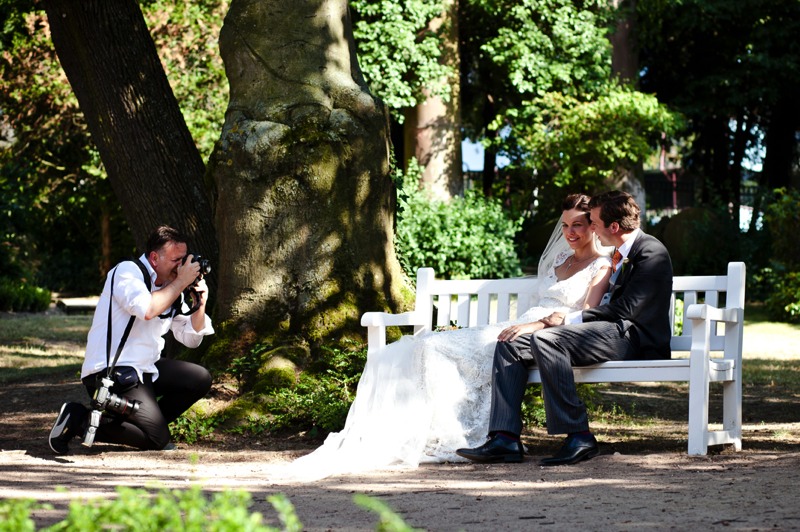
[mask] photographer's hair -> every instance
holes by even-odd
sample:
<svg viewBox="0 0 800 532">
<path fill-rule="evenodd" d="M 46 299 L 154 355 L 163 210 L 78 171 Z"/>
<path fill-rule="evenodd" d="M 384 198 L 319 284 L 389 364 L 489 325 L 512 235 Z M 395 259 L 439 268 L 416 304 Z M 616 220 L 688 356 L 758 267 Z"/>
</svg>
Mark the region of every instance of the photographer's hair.
<svg viewBox="0 0 800 532">
<path fill-rule="evenodd" d="M 146 243 L 146 254 L 148 255 L 153 251 L 158 252 L 169 242 L 189 244 L 187 237 L 177 230 L 169 226 L 163 225 L 154 229 L 149 236 Z"/>
<path fill-rule="evenodd" d="M 620 191 L 610 191 L 592 197 L 589 203 L 590 209 L 600 208 L 600 218 L 606 227 L 616 221 L 619 225 L 620 229 L 626 232 L 632 231 L 640 227 L 640 215 L 641 211 L 633 196 L 626 192 Z"/>
<path fill-rule="evenodd" d="M 590 197 L 584 194 L 578 193 L 574 193 L 568 195 L 564 200 L 562 204 L 562 211 L 565 211 L 575 209 L 585 212 L 588 221 L 590 218 Z"/>
</svg>

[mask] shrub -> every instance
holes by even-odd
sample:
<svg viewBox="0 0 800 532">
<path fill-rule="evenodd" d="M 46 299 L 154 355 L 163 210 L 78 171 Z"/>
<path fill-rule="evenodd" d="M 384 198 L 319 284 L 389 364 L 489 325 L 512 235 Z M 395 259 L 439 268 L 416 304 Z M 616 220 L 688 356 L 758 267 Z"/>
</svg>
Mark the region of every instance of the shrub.
<svg viewBox="0 0 800 532">
<path fill-rule="evenodd" d="M 319 431 L 328 432 L 340 430 L 343 426 L 351 404 L 355 396 L 355 391 L 366 361 L 366 346 L 359 344 L 341 346 L 322 346 L 325 355 L 317 362 L 304 370 L 292 385 L 272 388 L 259 388 L 241 399 L 227 414 L 240 424 L 235 430 L 242 432 L 247 431 L 255 433 L 305 426 L 311 426 L 310 435 L 315 435 Z M 246 415 L 247 420 L 240 419 Z"/>
<path fill-rule="evenodd" d="M 771 265 L 759 271 L 759 276 L 755 278 L 763 293 L 767 294 L 765 301 L 766 310 L 770 319 L 795 323 L 800 322 L 800 248 L 791 236 L 800 233 L 800 212 L 797 207 L 800 203 L 800 194 L 797 190 L 777 189 L 774 193 L 774 199 L 765 210 L 765 223 L 772 237 Z"/>
<path fill-rule="evenodd" d="M 396 247 L 399 259 L 405 272 L 413 279 L 419 267 L 433 267 L 440 278 L 499 278 L 521 275 L 520 261 L 514 243 L 515 236 L 521 228 L 521 219 L 513 220 L 506 215 L 499 200 L 487 198 L 476 190 L 467 191 L 464 197 L 455 197 L 449 203 L 433 198 L 425 191 L 419 189 L 420 169 L 412 163 L 408 173 L 401 181 L 398 194 L 398 215 L 396 235 Z"/>
<path fill-rule="evenodd" d="M 49 290 L 28 284 L 23 281 L 14 280 L 6 278 L 0 278 L 0 311 L 31 312 L 41 312 L 45 310 L 50 306 L 51 294 Z"/>
<path fill-rule="evenodd" d="M 87 532 L 111 530 L 135 531 L 142 530 L 211 530 L 220 532 L 229 531 L 233 532 L 246 531 L 254 532 L 269 531 L 299 532 L 304 528 L 290 500 L 281 492 L 265 497 L 275 510 L 282 525 L 281 529 L 262 524 L 262 516 L 259 512 L 251 513 L 252 496 L 247 492 L 239 490 L 218 492 L 207 498 L 198 486 L 185 490 L 172 490 L 164 489 L 156 493 L 125 487 L 117 487 L 117 497 L 101 499 L 76 500 L 71 503 L 66 519 L 46 529 L 52 531 L 78 530 Z M 35 531 L 35 524 L 30 517 L 30 510 L 40 508 L 52 508 L 28 499 L 9 499 L 0 501 L 0 532 L 14 532 Z M 414 530 L 388 506 L 376 498 L 357 493 L 353 498 L 356 504 L 378 515 L 379 519 L 376 530 L 410 532 Z"/>
<path fill-rule="evenodd" d="M 775 276 L 774 275 L 772 293 L 765 299 L 765 307 L 768 315 L 771 319 L 793 323 L 800 323 L 800 272 L 785 272 Z"/>
</svg>

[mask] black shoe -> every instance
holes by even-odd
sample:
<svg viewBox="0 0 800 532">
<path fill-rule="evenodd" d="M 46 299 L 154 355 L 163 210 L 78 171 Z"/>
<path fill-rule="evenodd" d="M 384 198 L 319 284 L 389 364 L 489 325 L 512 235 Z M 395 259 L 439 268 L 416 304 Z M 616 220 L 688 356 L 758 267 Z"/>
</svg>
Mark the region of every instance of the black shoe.
<svg viewBox="0 0 800 532">
<path fill-rule="evenodd" d="M 550 466 L 574 464 L 583 460 L 587 460 L 597 455 L 599 450 L 597 441 L 592 434 L 587 436 L 571 436 L 567 437 L 562 447 L 553 457 L 542 459 L 540 463 L 544 466 Z"/>
<path fill-rule="evenodd" d="M 87 416 L 87 410 L 85 406 L 81 404 L 73 402 L 63 404 L 56 420 L 51 430 L 48 440 L 50 448 L 57 454 L 66 454 L 69 450 L 68 444 L 71 439 L 80 434 L 82 434 Z"/>
<path fill-rule="evenodd" d="M 464 448 L 456 450 L 456 454 L 463 457 L 476 462 L 489 463 L 505 462 L 506 463 L 518 463 L 523 461 L 523 446 L 520 441 L 511 440 L 495 436 L 482 445 L 476 448 Z"/>
</svg>

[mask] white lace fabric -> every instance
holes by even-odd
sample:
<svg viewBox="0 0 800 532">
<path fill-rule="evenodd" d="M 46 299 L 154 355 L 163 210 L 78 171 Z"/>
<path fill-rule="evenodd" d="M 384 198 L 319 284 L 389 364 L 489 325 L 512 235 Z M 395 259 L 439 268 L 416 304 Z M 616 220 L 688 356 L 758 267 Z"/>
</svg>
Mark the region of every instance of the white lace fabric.
<svg viewBox="0 0 800 532">
<path fill-rule="evenodd" d="M 486 326 L 427 333 L 420 336 L 405 336 L 368 359 L 343 430 L 329 435 L 321 447 L 310 454 L 296 460 L 275 475 L 275 479 L 312 480 L 343 473 L 352 473 L 391 467 L 416 467 L 423 462 L 465 461 L 454 453 L 457 448 L 480 446 L 487 435 L 491 397 L 491 369 L 498 332 L 512 324 L 532 322 L 558 311 L 569 312 L 583 308 L 589 281 L 605 266 L 611 266 L 608 256 L 601 256 L 567 279 L 559 282 L 553 270 L 571 255 L 570 251 L 561 253 L 540 283 L 538 303 L 515 320 Z"/>
</svg>

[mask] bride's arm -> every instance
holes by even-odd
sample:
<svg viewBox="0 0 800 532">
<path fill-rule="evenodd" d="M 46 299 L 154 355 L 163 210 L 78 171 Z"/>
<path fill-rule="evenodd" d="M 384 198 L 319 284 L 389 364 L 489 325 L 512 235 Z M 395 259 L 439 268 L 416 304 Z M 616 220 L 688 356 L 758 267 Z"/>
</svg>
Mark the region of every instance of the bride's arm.
<svg viewBox="0 0 800 532">
<path fill-rule="evenodd" d="M 610 277 L 612 272 L 610 267 L 602 267 L 591 281 L 589 285 L 583 308 L 585 309 L 598 306 L 603 296 L 608 290 Z"/>
</svg>

